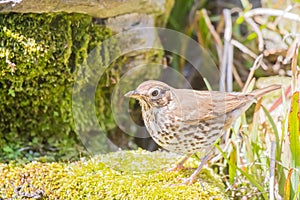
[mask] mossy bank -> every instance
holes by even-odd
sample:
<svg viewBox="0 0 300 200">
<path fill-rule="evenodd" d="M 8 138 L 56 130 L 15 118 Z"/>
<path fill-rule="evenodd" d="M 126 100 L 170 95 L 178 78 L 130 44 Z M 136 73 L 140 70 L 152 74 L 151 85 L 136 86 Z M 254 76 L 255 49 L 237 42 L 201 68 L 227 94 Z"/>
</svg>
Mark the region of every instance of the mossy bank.
<svg viewBox="0 0 300 200">
<path fill-rule="evenodd" d="M 69 160 L 77 157 L 79 151 L 83 150 L 75 133 L 72 116 L 72 92 L 74 84 L 75 75 L 80 65 L 86 62 L 89 52 L 112 35 L 111 31 L 102 25 L 95 23 L 92 17 L 84 14 L 67 14 L 63 13 L 51 14 L 21 14 L 11 13 L 0 15 L 0 114 L 0 155 L 1 161 L 16 159 L 34 160 L 39 157 L 44 156 L 51 160 Z M 112 93 L 113 87 L 120 77 L 119 70 L 125 58 L 120 58 L 112 64 L 110 68 L 105 71 L 105 75 L 100 79 L 96 94 L 98 113 L 98 118 L 104 130 L 111 129 L 115 127 L 111 114 L 110 107 L 104 105 L 110 105 L 108 96 Z M 118 52 L 118 45 L 113 45 L 106 49 L 102 49 L 99 58 L 103 62 Z"/>
<path fill-rule="evenodd" d="M 219 176 L 213 173 L 211 169 L 204 168 L 199 175 L 199 180 L 191 186 L 181 185 L 178 179 L 188 177 L 192 173 L 194 169 L 177 172 L 166 172 L 162 169 L 168 168 L 178 160 L 178 155 L 159 151 L 151 153 L 150 152 L 138 150 L 139 151 L 121 151 L 113 153 L 101 155 L 68 164 L 64 163 L 44 163 L 34 162 L 24 165 L 8 165 L 4 164 L 0 165 L 0 197 L 6 199 L 6 198 L 21 199 L 28 197 L 39 199 L 228 199 L 224 193 L 224 186 Z M 188 167 L 196 167 L 198 163 L 194 160 L 189 160 Z"/>
</svg>

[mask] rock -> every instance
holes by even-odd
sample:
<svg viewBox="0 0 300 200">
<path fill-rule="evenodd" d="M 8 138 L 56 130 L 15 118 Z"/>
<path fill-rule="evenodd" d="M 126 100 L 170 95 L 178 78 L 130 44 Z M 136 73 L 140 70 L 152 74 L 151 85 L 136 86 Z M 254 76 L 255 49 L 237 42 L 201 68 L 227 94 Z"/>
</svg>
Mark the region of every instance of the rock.
<svg viewBox="0 0 300 200">
<path fill-rule="evenodd" d="M 24 13 L 35 13 L 54 12 L 81 13 L 88 14 L 94 17 L 99 18 L 107 18 L 124 14 L 131 13 L 163 14 L 167 10 L 165 6 L 166 2 L 165 0 L 138 0 L 140 1 L 132 0 L 87 0 L 89 1 L 83 0 L 43 0 L 39 1 L 33 0 L 14 0 L 9 1 L 0 1 L 0 12 L 3 13 L 13 12 Z"/>
</svg>

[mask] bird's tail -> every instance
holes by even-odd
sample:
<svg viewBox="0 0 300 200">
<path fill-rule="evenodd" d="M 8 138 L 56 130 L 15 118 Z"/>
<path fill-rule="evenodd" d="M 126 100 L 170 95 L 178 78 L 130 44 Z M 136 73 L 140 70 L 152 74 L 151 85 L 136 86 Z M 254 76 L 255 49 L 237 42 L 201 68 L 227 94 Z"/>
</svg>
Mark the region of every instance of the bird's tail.
<svg viewBox="0 0 300 200">
<path fill-rule="evenodd" d="M 250 93 L 256 97 L 254 98 L 258 98 L 261 97 L 266 94 L 273 91 L 281 88 L 281 85 L 277 84 L 272 85 L 268 86 L 267 87 L 255 90 Z"/>
</svg>

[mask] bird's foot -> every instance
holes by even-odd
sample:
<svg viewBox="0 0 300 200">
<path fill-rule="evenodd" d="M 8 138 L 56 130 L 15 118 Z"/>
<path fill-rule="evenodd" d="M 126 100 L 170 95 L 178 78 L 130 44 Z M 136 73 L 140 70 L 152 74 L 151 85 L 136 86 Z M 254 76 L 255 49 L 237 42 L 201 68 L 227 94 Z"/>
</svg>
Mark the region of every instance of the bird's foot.
<svg viewBox="0 0 300 200">
<path fill-rule="evenodd" d="M 176 165 L 177 166 L 175 166 L 171 168 L 166 170 L 167 172 L 178 171 L 182 171 L 180 170 L 184 169 L 184 164 L 191 155 L 192 154 L 188 154 L 182 158 Z"/>
<path fill-rule="evenodd" d="M 178 186 L 188 186 L 193 184 L 197 181 L 198 181 L 196 176 L 191 176 L 188 178 L 178 178 L 178 180 L 182 181 L 179 183 L 171 184 L 168 186 L 173 186 L 171 187 Z M 204 186 L 203 182 L 205 182 L 204 180 L 200 179 L 199 178 L 199 182 L 203 189 L 204 190 L 205 190 L 205 186 Z"/>
<path fill-rule="evenodd" d="M 197 177 L 190 176 L 189 178 L 180 178 L 178 179 L 182 181 L 183 182 L 179 185 L 188 185 L 186 186 L 194 184 L 197 180 Z M 203 183 L 206 182 L 202 179 L 199 179 L 199 182 L 202 187 L 203 190 L 205 190 L 205 187 Z"/>
<path fill-rule="evenodd" d="M 175 166 L 171 168 L 164 170 L 167 172 L 177 171 L 181 171 L 183 168 L 184 170 L 184 168 L 183 164 L 179 164 L 181 163 L 178 164 Z"/>
<path fill-rule="evenodd" d="M 181 182 L 182 180 L 182 184 L 185 185 L 190 185 L 194 183 L 197 179 L 197 176 L 194 176 L 192 175 L 188 178 L 178 178 Z"/>
</svg>

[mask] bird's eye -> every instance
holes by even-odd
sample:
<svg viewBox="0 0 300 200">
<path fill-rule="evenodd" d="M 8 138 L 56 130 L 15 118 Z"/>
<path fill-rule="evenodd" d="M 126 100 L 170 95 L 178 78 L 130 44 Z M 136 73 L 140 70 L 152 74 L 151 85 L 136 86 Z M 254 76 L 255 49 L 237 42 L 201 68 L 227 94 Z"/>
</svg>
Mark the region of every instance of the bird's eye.
<svg viewBox="0 0 300 200">
<path fill-rule="evenodd" d="M 154 98 L 155 97 L 158 95 L 159 91 L 157 90 L 153 90 L 151 94 Z"/>
</svg>

